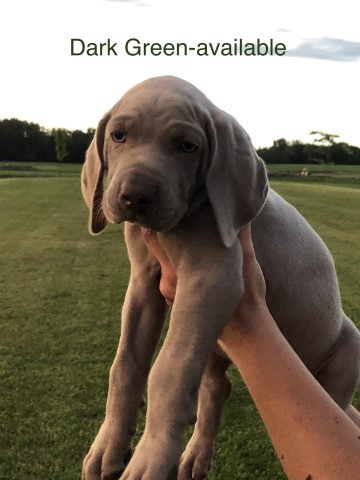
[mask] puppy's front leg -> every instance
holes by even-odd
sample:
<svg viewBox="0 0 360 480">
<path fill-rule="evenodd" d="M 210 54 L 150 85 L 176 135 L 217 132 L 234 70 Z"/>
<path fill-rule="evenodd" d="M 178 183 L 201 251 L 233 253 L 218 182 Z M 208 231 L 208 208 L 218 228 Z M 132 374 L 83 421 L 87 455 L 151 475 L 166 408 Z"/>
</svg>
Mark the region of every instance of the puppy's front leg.
<svg viewBox="0 0 360 480">
<path fill-rule="evenodd" d="M 164 242 L 169 257 L 176 269 L 178 278 L 178 284 L 168 333 L 161 351 L 150 374 L 148 390 L 148 407 L 146 428 L 132 459 L 123 475 L 122 480 L 164 480 L 177 478 L 177 469 L 182 448 L 183 433 L 186 426 L 195 421 L 197 395 L 202 373 L 209 354 L 223 326 L 233 313 L 242 295 L 243 287 L 241 272 L 242 258 L 239 243 L 228 249 L 222 246 L 218 240 L 210 240 L 207 244 L 194 242 L 195 238 L 189 238 L 183 231 L 179 241 Z M 194 248 L 195 243 L 199 248 Z"/>
<path fill-rule="evenodd" d="M 137 414 L 144 390 L 153 354 L 163 325 L 166 309 L 164 300 L 159 291 L 159 284 L 160 272 L 158 263 L 150 254 L 143 240 L 140 227 L 132 225 L 126 225 L 126 238 L 131 264 L 131 277 L 126 295 L 122 313 L 121 333 L 119 345 L 110 373 L 108 394 L 105 419 L 95 440 L 84 461 L 82 479 L 87 480 L 114 480 L 118 479 L 129 459 L 131 440 L 136 428 Z"/>
</svg>

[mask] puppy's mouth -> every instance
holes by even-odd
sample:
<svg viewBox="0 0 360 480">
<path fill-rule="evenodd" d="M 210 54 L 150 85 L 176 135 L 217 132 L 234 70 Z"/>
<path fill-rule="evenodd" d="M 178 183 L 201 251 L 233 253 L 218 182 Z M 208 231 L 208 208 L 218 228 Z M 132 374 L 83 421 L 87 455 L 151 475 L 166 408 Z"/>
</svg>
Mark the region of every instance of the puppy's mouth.
<svg viewBox="0 0 360 480">
<path fill-rule="evenodd" d="M 106 217 L 110 223 L 119 223 L 126 221 L 157 231 L 167 231 L 175 227 L 186 213 L 188 206 L 188 200 L 182 189 L 175 185 L 172 188 L 170 182 L 163 178 L 161 172 L 156 172 L 145 170 L 133 169 L 122 173 L 111 179 L 105 191 L 103 198 L 103 210 Z"/>
<path fill-rule="evenodd" d="M 130 202 L 126 203 L 121 203 L 114 208 L 106 202 L 104 202 L 103 209 L 105 215 L 108 221 L 111 223 L 119 224 L 125 221 L 137 224 L 145 228 L 149 228 L 158 232 L 171 230 L 177 225 L 185 214 L 187 207 L 185 205 L 179 208 L 174 208 L 162 206 L 155 204 L 152 205 L 134 204 Z"/>
</svg>

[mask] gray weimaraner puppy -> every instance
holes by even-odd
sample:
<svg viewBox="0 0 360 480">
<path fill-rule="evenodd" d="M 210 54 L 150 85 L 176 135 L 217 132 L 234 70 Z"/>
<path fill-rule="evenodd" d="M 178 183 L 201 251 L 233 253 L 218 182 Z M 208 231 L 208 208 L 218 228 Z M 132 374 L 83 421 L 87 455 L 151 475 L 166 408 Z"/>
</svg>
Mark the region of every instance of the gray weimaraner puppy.
<svg viewBox="0 0 360 480">
<path fill-rule="evenodd" d="M 243 291 L 241 247 L 237 237 L 240 228 L 251 220 L 255 249 L 267 283 L 267 304 L 282 332 L 316 378 L 343 409 L 348 409 L 359 381 L 360 363 L 360 337 L 358 331 L 342 310 L 334 264 L 328 249 L 302 216 L 268 186 L 265 165 L 257 155 L 247 134 L 234 118 L 212 104 L 206 96 L 191 84 L 175 77 L 167 76 L 146 80 L 128 91 L 101 120 L 88 151 L 82 174 L 82 191 L 90 212 L 89 230 L 95 234 L 103 230 L 107 222 L 118 223 L 125 221 L 125 236 L 131 264 L 131 276 L 123 308 L 119 348 L 111 369 L 105 419 L 83 465 L 83 480 L 115 480 L 121 475 L 121 480 L 203 479 L 209 469 L 223 404 L 231 390 L 226 372 L 229 362 L 216 351 L 216 341 L 224 325 L 235 310 Z M 166 304 L 159 290 L 160 265 L 146 246 L 145 229 L 153 231 L 175 270 L 178 281 L 167 337 L 149 375 L 152 359 L 164 322 Z M 148 405 L 145 431 L 130 460 L 130 447 L 147 379 L 148 383 Z M 184 428 L 197 420 L 195 430 L 185 452 L 181 456 Z"/>
</svg>

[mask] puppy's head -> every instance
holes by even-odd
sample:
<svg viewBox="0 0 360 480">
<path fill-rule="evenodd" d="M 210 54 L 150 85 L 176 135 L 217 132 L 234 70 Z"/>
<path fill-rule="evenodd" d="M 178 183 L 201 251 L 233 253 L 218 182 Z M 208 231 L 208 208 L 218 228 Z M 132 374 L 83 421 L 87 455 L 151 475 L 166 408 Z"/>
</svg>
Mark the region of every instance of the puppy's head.
<svg viewBox="0 0 360 480">
<path fill-rule="evenodd" d="M 228 247 L 234 242 L 239 228 L 257 215 L 264 203 L 267 191 L 267 179 L 263 162 L 258 158 L 246 133 L 233 118 L 213 105 L 199 90 L 189 83 L 174 77 L 160 77 L 150 79 L 132 88 L 101 120 L 87 154 L 82 174 L 82 191 L 90 212 L 89 230 L 93 233 L 99 233 L 105 226 L 107 221 L 114 223 L 129 221 L 157 231 L 166 231 L 175 227 L 181 219 L 206 201 L 211 203 L 223 243 Z"/>
</svg>

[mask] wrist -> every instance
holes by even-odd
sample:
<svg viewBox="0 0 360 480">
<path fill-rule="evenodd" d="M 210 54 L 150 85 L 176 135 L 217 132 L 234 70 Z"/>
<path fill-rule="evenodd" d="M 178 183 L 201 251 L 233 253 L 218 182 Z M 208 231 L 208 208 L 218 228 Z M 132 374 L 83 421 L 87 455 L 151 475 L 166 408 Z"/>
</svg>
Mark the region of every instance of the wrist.
<svg viewBox="0 0 360 480">
<path fill-rule="evenodd" d="M 219 339 L 221 343 L 222 348 L 224 348 L 228 354 L 243 346 L 257 337 L 269 334 L 269 329 L 278 328 L 266 305 L 267 304 L 258 304 L 255 309 L 253 305 L 247 309 L 247 308 L 242 307 L 241 316 L 236 312 L 229 322 L 225 326 Z"/>
</svg>

